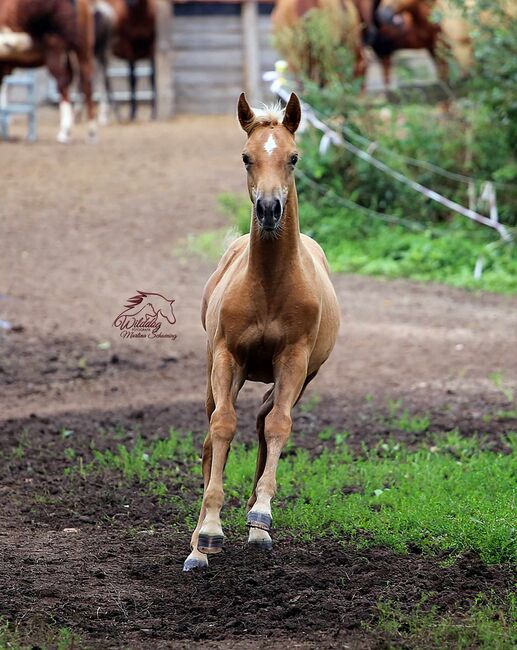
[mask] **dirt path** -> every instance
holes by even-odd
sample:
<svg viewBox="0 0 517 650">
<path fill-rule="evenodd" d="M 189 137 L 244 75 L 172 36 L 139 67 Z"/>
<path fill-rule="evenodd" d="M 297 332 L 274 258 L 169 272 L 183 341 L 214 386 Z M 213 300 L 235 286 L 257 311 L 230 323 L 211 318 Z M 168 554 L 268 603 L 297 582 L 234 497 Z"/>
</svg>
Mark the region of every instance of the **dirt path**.
<svg viewBox="0 0 517 650">
<path fill-rule="evenodd" d="M 169 558 L 167 549 L 173 540 L 164 532 L 149 545 L 150 560 L 135 569 L 126 554 L 121 565 L 109 568 L 124 547 L 127 553 L 147 552 L 131 547 L 131 533 L 121 527 L 104 531 L 102 513 L 122 509 L 121 496 L 100 486 L 72 499 L 62 481 L 64 467 L 55 433 L 71 428 L 83 445 L 101 429 L 119 425 L 156 437 L 172 426 L 202 432 L 205 427 L 203 407 L 205 383 L 204 335 L 199 318 L 200 293 L 214 263 L 185 253 L 187 236 L 225 226 L 227 220 L 216 211 L 216 196 L 223 191 L 243 191 L 244 177 L 239 154 L 243 139 L 231 118 L 193 118 L 162 124 L 108 127 L 95 147 L 79 142 L 60 148 L 53 141 L 55 124 L 43 125 L 41 141 L 32 147 L 19 142 L 0 145 L 2 180 L 0 211 L 0 318 L 14 325 L 10 331 L 0 330 L 0 445 L 7 456 L 24 435 L 33 449 L 32 469 L 28 460 L 9 466 L 2 496 L 9 505 L 0 516 L 1 544 L 6 551 L 7 573 L 15 566 L 18 573 L 0 588 L 9 617 L 27 616 L 43 603 L 59 622 L 70 625 L 101 647 L 144 647 L 150 634 L 160 648 L 174 640 L 211 638 L 196 599 L 197 582 L 173 593 L 197 608 L 195 622 L 181 627 L 186 611 L 166 614 L 175 600 L 160 601 L 167 582 L 152 585 L 155 573 L 174 565 L 174 581 L 187 538 L 182 533 L 176 540 L 178 547 Z M 487 431 L 496 445 L 501 433 L 517 428 L 517 421 L 496 416 L 496 411 L 510 407 L 508 397 L 488 376 L 497 371 L 507 389 L 516 389 L 516 299 L 470 293 L 438 286 L 347 276 L 334 277 L 343 312 L 343 325 L 336 351 L 304 399 L 311 406 L 297 411 L 294 431 L 306 433 L 300 442 L 315 450 L 322 444 L 316 434 L 327 426 L 350 431 L 353 446 L 389 435 L 417 443 L 420 437 L 410 431 L 396 430 L 385 418 L 388 400 L 398 400 L 412 412 L 430 414 L 430 428 L 421 435 L 458 427 L 462 432 Z M 112 323 L 125 301 L 138 290 L 153 291 L 175 299 L 177 341 L 122 340 Z M 303 628 L 304 608 L 294 608 L 290 642 L 324 645 L 321 636 L 330 634 L 323 617 Z M 239 411 L 242 436 L 252 439 L 254 414 L 262 387 L 248 386 L 242 392 Z M 380 584 L 392 578 L 401 594 L 407 589 L 405 559 L 390 578 L 383 569 L 363 599 L 378 597 Z M 81 555 L 92 553 L 91 545 L 99 547 L 99 574 L 91 573 L 83 596 L 78 582 L 86 569 Z M 174 513 L 142 505 L 146 524 L 167 526 Z M 329 581 L 309 604 L 325 612 L 337 583 Z M 289 549 L 280 548 L 273 567 L 260 569 L 266 581 L 278 576 Z M 69 522 L 87 531 L 90 538 L 79 546 L 62 532 Z M 341 613 L 346 638 L 354 642 L 354 608 Z M 34 506 L 34 497 L 48 492 L 60 495 L 52 507 Z M 65 558 L 67 580 L 57 587 L 48 587 L 63 577 L 52 569 L 59 557 Z M 243 577 L 248 570 L 238 551 L 229 564 Z M 242 630 L 227 617 L 228 647 Z M 458 577 L 454 594 L 483 587 L 484 578 L 467 589 Z M 128 623 L 150 598 L 153 604 L 129 629 Z M 377 561 L 376 551 L 358 554 L 357 563 Z M 105 619 L 87 625 L 98 602 Z M 254 582 L 244 584 L 239 607 L 249 596 Z M 324 569 L 325 559 L 314 550 L 314 566 Z M 101 574 L 109 575 L 113 589 L 100 586 Z M 324 644 L 343 644 L 335 630 Z M 373 641 L 360 637 L 356 647 L 373 647 Z M 435 561 L 432 580 L 441 581 L 440 567 Z M 137 596 L 123 596 L 129 583 Z M 260 637 L 269 635 L 262 620 Z M 420 567 L 423 588 L 427 569 Z M 304 550 L 293 549 L 300 560 Z"/>
</svg>

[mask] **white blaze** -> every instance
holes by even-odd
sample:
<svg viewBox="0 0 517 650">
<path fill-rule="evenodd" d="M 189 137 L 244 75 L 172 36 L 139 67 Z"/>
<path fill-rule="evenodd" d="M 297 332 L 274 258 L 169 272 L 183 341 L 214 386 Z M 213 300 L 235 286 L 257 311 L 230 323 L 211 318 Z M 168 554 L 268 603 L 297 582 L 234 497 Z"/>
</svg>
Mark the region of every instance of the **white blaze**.
<svg viewBox="0 0 517 650">
<path fill-rule="evenodd" d="M 272 134 L 270 134 L 268 139 L 264 145 L 264 148 L 270 157 L 272 153 L 277 147 L 277 145 L 275 140 Z"/>
</svg>

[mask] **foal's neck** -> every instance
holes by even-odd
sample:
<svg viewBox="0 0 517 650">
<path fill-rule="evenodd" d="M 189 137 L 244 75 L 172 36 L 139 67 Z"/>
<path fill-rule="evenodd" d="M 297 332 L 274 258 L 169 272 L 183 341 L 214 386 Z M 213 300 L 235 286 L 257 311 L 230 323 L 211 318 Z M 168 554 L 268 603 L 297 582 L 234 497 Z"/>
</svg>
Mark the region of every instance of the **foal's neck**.
<svg viewBox="0 0 517 650">
<path fill-rule="evenodd" d="M 264 233 L 260 231 L 253 207 L 253 212 L 250 236 L 250 251 L 248 267 L 253 273 L 270 278 L 278 278 L 285 277 L 285 274 L 294 269 L 299 261 L 300 235 L 298 212 L 298 204 L 296 188 L 293 182 L 288 194 L 279 230 L 273 234 Z"/>
</svg>

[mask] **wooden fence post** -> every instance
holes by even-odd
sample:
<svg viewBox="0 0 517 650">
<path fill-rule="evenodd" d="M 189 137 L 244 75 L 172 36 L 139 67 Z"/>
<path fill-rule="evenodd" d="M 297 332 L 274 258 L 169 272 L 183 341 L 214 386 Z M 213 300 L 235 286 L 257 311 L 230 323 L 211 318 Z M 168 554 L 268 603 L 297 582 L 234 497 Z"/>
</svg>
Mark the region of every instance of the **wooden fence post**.
<svg viewBox="0 0 517 650">
<path fill-rule="evenodd" d="M 158 117 L 165 120 L 174 114 L 174 90 L 172 80 L 172 30 L 171 26 L 172 20 L 173 4 L 164 0 L 159 0 L 157 4 L 157 36 L 155 58 L 156 56 L 157 92 L 157 101 Z"/>
<path fill-rule="evenodd" d="M 243 0 L 242 5 L 242 21 L 244 77 L 245 89 L 249 99 L 252 103 L 261 100 L 260 58 L 259 39 L 258 4 L 257 0 Z"/>
</svg>

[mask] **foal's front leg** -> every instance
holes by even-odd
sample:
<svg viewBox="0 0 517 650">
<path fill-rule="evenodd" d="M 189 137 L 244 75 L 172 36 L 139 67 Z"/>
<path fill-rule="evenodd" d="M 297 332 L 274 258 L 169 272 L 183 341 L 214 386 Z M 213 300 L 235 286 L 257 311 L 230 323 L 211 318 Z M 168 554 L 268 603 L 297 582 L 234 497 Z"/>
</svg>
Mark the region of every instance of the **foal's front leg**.
<svg viewBox="0 0 517 650">
<path fill-rule="evenodd" d="M 247 516 L 247 523 L 250 528 L 249 542 L 267 548 L 271 548 L 271 539 L 269 533 L 272 523 L 271 508 L 271 501 L 276 492 L 276 472 L 281 453 L 290 435 L 292 426 L 291 411 L 301 392 L 307 377 L 308 352 L 306 346 L 290 346 L 275 363 L 275 374 L 274 405 L 265 419 L 264 433 L 267 449 L 267 455 L 264 469 L 255 489 L 256 501 Z"/>
<path fill-rule="evenodd" d="M 224 502 L 223 483 L 223 472 L 230 446 L 236 430 L 236 416 L 234 406 L 235 400 L 243 382 L 243 374 L 226 348 L 221 347 L 214 352 L 211 383 L 215 407 L 210 419 L 209 433 L 205 442 L 203 462 L 205 478 L 205 488 L 199 524 L 193 536 L 193 543 L 197 545 L 196 553 L 208 554 L 219 553 L 222 549 L 224 537 L 220 520 L 220 511 Z M 186 562 L 185 569 L 189 568 Z"/>
</svg>

